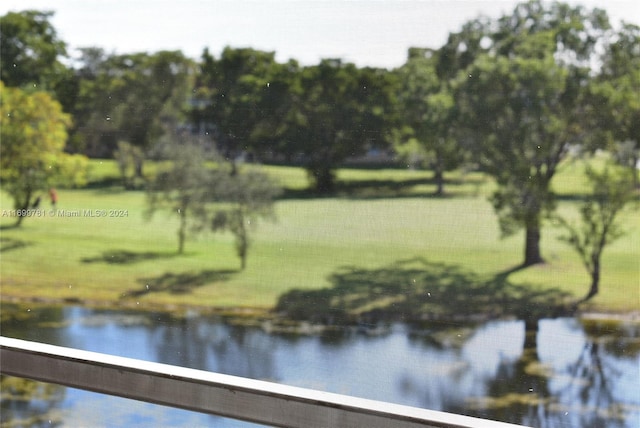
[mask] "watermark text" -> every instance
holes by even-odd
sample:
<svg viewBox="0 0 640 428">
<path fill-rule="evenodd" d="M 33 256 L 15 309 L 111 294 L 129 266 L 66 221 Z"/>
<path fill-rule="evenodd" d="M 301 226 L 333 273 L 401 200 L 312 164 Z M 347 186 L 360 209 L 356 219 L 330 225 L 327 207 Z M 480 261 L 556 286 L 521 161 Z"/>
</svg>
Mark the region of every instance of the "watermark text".
<svg viewBox="0 0 640 428">
<path fill-rule="evenodd" d="M 129 210 L 125 209 L 73 209 L 51 208 L 49 209 L 3 209 L 1 212 L 0 217 L 23 217 L 46 218 L 124 218 L 129 217 Z"/>
</svg>

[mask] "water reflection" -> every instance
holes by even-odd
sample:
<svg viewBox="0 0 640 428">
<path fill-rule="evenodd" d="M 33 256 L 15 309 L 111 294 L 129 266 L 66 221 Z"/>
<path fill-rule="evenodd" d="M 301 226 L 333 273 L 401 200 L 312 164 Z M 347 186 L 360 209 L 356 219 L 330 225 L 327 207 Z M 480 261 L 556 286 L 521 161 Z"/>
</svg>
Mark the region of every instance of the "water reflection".
<svg viewBox="0 0 640 428">
<path fill-rule="evenodd" d="M 588 336 L 584 332 L 584 325 L 573 319 L 555 320 L 541 320 L 539 331 L 530 331 L 525 335 L 521 354 L 517 359 L 510 361 L 506 359 L 500 363 L 495 376 L 487 382 L 488 388 L 486 396 L 480 399 L 472 399 L 469 414 L 538 427 L 636 427 L 640 421 L 638 385 L 640 378 L 638 353 L 633 357 L 624 350 L 625 358 L 606 352 L 604 344 L 609 342 L 609 335 Z M 638 340 L 637 332 L 634 337 Z"/>
<path fill-rule="evenodd" d="M 55 409 L 59 407 L 64 400 L 66 391 L 62 386 L 49 384 L 8 376 L 0 376 L 0 389 L 2 393 L 2 399 L 0 403 L 0 423 L 2 427 L 16 426 L 45 427 L 59 426 L 62 422 L 55 416 Z"/>
<path fill-rule="evenodd" d="M 14 308 L 11 312 L 3 305 L 2 331 L 5 335 L 107 353 L 347 394 L 540 427 L 613 427 L 634 428 L 640 425 L 640 394 L 637 387 L 640 377 L 640 324 L 562 319 L 540 321 L 538 331 L 525 334 L 523 322 L 497 321 L 476 326 L 460 325 L 433 326 L 430 330 L 416 332 L 395 324 L 387 333 L 371 336 L 355 330 L 345 329 L 309 336 L 269 334 L 259 328 L 227 324 L 218 319 L 197 316 L 174 318 L 165 314 L 98 311 L 79 308 Z M 41 406 L 42 395 L 32 394 L 27 401 L 3 396 L 3 422 L 26 417 L 20 406 L 31 406 L 31 413 L 44 420 L 54 414 L 65 425 L 85 424 L 93 418 L 113 418 L 126 425 L 149 426 L 167 425 L 244 426 L 248 424 L 139 403 L 58 387 L 63 392 L 45 398 L 46 406 Z"/>
<path fill-rule="evenodd" d="M 149 328 L 148 349 L 154 353 L 152 360 L 170 364 L 184 366 L 257 379 L 268 380 L 276 380 L 274 357 L 271 346 L 271 337 L 258 330 L 228 325 L 208 319 L 195 317 L 174 320 L 169 323 L 157 324 Z"/>
</svg>

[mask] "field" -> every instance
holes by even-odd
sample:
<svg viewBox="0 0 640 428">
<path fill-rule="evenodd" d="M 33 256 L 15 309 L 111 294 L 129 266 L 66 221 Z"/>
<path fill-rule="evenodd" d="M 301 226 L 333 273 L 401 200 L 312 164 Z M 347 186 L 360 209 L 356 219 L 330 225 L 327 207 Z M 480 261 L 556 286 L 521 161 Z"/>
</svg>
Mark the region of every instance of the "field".
<svg viewBox="0 0 640 428">
<path fill-rule="evenodd" d="M 586 293 L 589 279 L 575 252 L 557 239 L 559 231 L 550 224 L 543 229 L 542 252 L 548 263 L 515 271 L 523 256 L 523 233 L 501 240 L 495 215 L 487 198 L 494 184 L 478 173 L 451 173 L 446 188 L 448 197 L 433 198 L 434 186 L 429 172 L 394 169 L 340 169 L 340 190 L 331 198 L 315 198 L 307 193 L 305 172 L 293 167 L 269 166 L 264 168 L 287 189 L 276 205 L 277 221 L 260 223 L 254 232 L 246 271 L 240 271 L 231 235 L 204 233 L 188 237 L 185 254 L 177 255 L 177 216 L 160 211 L 147 221 L 145 192 L 124 190 L 117 185 L 117 169 L 111 161 L 92 161 L 90 185 L 87 189 L 59 189 L 58 215 L 26 218 L 20 228 L 11 228 L 14 219 L 0 216 L 0 275 L 2 300 L 15 299 L 76 302 L 146 308 L 161 306 L 174 307 L 273 309 L 281 296 L 294 289 L 313 290 L 345 286 L 344 279 L 355 272 L 374 278 L 389 274 L 389 283 L 412 280 L 408 273 L 420 271 L 432 274 L 420 280 L 433 282 L 433 290 L 443 290 L 452 280 L 467 281 L 471 291 L 475 282 L 494 283 L 499 279 L 520 294 L 524 288 L 535 294 L 551 290 L 564 298 L 579 298 Z M 601 292 L 587 305 L 587 310 L 622 313 L 640 309 L 640 216 L 628 209 L 621 218 L 627 234 L 604 250 Z M 579 163 L 566 163 L 553 184 L 560 197 L 558 213 L 575 217 L 579 197 L 586 191 Z M 12 209 L 10 197 L 0 194 L 0 210 Z M 108 216 L 88 217 L 89 209 L 93 214 L 106 212 Z M 44 212 L 49 210 L 48 200 L 43 198 Z M 62 217 L 59 209 L 71 215 Z"/>
</svg>

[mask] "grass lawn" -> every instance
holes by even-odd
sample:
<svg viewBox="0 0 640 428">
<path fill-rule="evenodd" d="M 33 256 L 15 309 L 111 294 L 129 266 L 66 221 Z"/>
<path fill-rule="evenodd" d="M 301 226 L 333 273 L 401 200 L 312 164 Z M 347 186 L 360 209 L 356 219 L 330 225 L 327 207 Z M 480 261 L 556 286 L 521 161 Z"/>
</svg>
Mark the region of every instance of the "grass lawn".
<svg viewBox="0 0 640 428">
<path fill-rule="evenodd" d="M 438 275 L 420 279 L 440 286 L 457 277 L 470 282 L 504 279 L 517 290 L 558 290 L 578 298 L 586 293 L 589 279 L 573 250 L 556 239 L 558 231 L 550 226 L 543 230 L 542 251 L 549 263 L 509 273 L 523 259 L 523 234 L 500 240 L 496 218 L 486 197 L 493 183 L 479 174 L 452 174 L 447 187 L 450 197 L 432 198 L 434 188 L 430 173 L 406 170 L 340 170 L 340 191 L 332 198 L 314 198 L 305 195 L 306 175 L 299 168 L 269 166 L 265 169 L 289 190 L 277 204 L 277 222 L 260 224 L 254 234 L 246 271 L 240 271 L 231 236 L 205 233 L 189 238 L 184 255 L 177 255 L 177 216 L 159 211 L 149 222 L 144 217 L 146 199 L 143 192 L 123 190 L 116 185 L 75 190 L 59 189 L 59 209 L 78 214 L 86 210 L 124 210 L 121 217 L 51 216 L 25 219 L 20 229 L 10 228 L 13 219 L 0 216 L 0 278 L 2 299 L 21 298 L 63 299 L 131 306 L 179 305 L 273 309 L 281 296 L 293 289 L 308 290 L 344 286 L 345 273 L 356 272 L 372 276 L 395 273 L 388 281 L 412 281 L 400 273 L 414 272 L 415 266 Z M 602 291 L 589 305 L 589 309 L 616 312 L 638 311 L 640 304 L 640 216 L 629 211 L 621 218 L 628 234 L 604 250 Z M 584 181 L 578 166 L 568 163 L 555 180 L 555 189 L 561 197 L 558 210 L 565 215 L 575 215 L 577 206 L 574 196 L 584 193 Z M 91 181 L 102 184 L 118 174 L 114 162 L 92 160 Z M 3 192 L 0 196 L 0 210 L 12 209 L 10 198 Z M 50 208 L 43 198 L 45 213 Z"/>
</svg>

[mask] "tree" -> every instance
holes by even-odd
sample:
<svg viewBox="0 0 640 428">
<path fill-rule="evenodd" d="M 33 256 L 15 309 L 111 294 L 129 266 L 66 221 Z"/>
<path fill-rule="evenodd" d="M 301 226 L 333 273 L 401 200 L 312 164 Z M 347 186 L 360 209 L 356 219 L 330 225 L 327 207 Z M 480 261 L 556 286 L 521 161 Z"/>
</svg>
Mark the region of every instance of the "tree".
<svg viewBox="0 0 640 428">
<path fill-rule="evenodd" d="M 55 98 L 61 103 L 64 111 L 70 113 L 77 95 L 77 82 L 70 69 L 65 66 L 61 60 L 67 57 L 66 44 L 59 37 L 50 20 L 54 13 L 30 10 L 20 12 L 10 12 L 0 18 L 0 79 L 9 87 L 19 87 L 25 90 L 33 90 L 48 91 L 55 94 Z"/>
<path fill-rule="evenodd" d="M 598 9 L 588 13 L 581 7 L 574 8 L 562 3 L 554 3 L 548 6 L 537 0 L 518 5 L 511 16 L 504 16 L 493 25 L 478 26 L 486 32 L 482 35 L 473 33 L 478 46 L 485 46 L 459 77 L 456 100 L 460 110 L 459 125 L 467 130 L 466 140 L 474 151 L 483 170 L 495 178 L 499 186 L 492 199 L 504 235 L 509 235 L 521 228 L 526 229 L 523 267 L 544 261 L 540 249 L 542 219 L 554 210 L 554 199 L 551 183 L 559 164 L 567 154 L 569 146 L 584 141 L 587 131 L 583 118 L 585 110 L 584 89 L 589 79 L 589 62 L 593 57 L 597 40 L 609 26 L 606 14 Z"/>
<path fill-rule="evenodd" d="M 580 302 L 588 301 L 598 293 L 601 275 L 601 258 L 605 247 L 609 245 L 625 233 L 617 220 L 620 213 L 635 196 L 633 174 L 638 174 L 614 164 L 607 164 L 601 172 L 589 166 L 586 170 L 586 174 L 591 186 L 591 191 L 580 209 L 580 223 L 576 224 L 558 216 L 558 223 L 566 233 L 560 239 L 567 243 L 575 249 L 591 278 L 591 283 L 588 292 Z"/>
<path fill-rule="evenodd" d="M 607 143 L 615 142 L 611 148 L 620 164 L 626 165 L 631 171 L 635 171 L 640 161 L 640 88 L 640 27 L 632 24 L 623 24 L 621 28 L 612 35 L 605 46 L 604 54 L 601 59 L 602 67 L 589 86 L 589 102 L 590 108 L 588 116 L 601 131 L 595 135 L 596 139 L 593 149 L 606 148 Z M 637 174 L 633 174 L 636 187 L 638 186 Z"/>
<path fill-rule="evenodd" d="M 241 269 L 245 270 L 250 240 L 250 230 L 256 226 L 259 218 L 274 219 L 273 203 L 275 198 L 280 194 L 281 189 L 264 174 L 255 170 L 233 173 L 222 169 L 214 173 L 214 184 L 216 199 L 219 203 L 216 209 L 211 223 L 213 231 L 221 231 L 228 230 L 234 235 L 236 252 L 241 261 Z"/>
<path fill-rule="evenodd" d="M 173 144 L 167 144 L 162 155 L 166 161 L 147 188 L 147 215 L 149 219 L 160 208 L 178 215 L 180 221 L 178 231 L 178 254 L 183 253 L 189 227 L 195 232 L 209 226 L 215 231 L 230 231 L 236 239 L 236 249 L 244 270 L 250 243 L 250 231 L 257 223 L 260 218 L 273 218 L 273 201 L 280 193 L 280 189 L 264 174 L 255 170 L 242 171 L 231 167 L 229 163 L 224 163 L 217 152 L 205 150 L 201 140 L 185 135 L 173 137 Z M 207 165 L 207 161 L 211 161 L 211 166 Z"/>
<path fill-rule="evenodd" d="M 433 169 L 437 188 L 436 195 L 444 195 L 444 172 L 460 165 L 464 158 L 464 153 L 453 134 L 453 121 L 455 117 L 454 100 L 447 81 L 440 80 L 437 74 L 437 56 L 435 52 L 425 49 L 411 48 L 408 60 L 398 71 L 400 84 L 400 93 L 398 97 L 398 106 L 404 127 L 401 131 L 401 142 L 395 147 L 399 154 L 405 153 L 411 156 L 419 156 L 414 160 Z"/>
<path fill-rule="evenodd" d="M 94 156 L 111 156 L 116 149 L 118 142 L 123 141 L 138 148 L 142 153 L 147 152 L 158 139 L 174 125 L 176 116 L 180 116 L 181 110 L 186 104 L 188 92 L 190 86 L 191 62 L 178 51 L 162 51 L 151 54 L 141 53 L 118 55 L 108 55 L 98 48 L 83 49 L 80 61 L 81 66 L 76 72 L 80 80 L 80 93 L 73 113 L 76 120 L 73 139 L 76 142 L 84 142 L 86 152 Z M 138 162 L 135 174 L 139 179 L 143 177 L 143 162 Z"/>
<path fill-rule="evenodd" d="M 70 117 L 62 111 L 61 105 L 47 93 L 39 91 L 31 93 L 25 92 L 18 88 L 8 88 L 0 81 L 0 92 L 2 100 L 0 107 L 0 138 L 2 142 L 0 149 L 0 181 L 4 190 L 10 194 L 14 202 L 14 208 L 20 213 L 31 208 L 38 192 L 45 192 L 54 185 L 70 185 L 83 184 L 85 180 L 86 158 L 80 155 L 71 155 L 64 152 Z M 20 225 L 25 217 L 18 216 L 16 225 Z"/>
<path fill-rule="evenodd" d="M 134 189 L 138 187 L 137 179 L 141 178 L 136 176 L 136 171 L 141 170 L 141 165 L 144 161 L 145 155 L 140 147 L 132 145 L 125 141 L 119 141 L 117 144 L 117 148 L 114 152 L 114 158 L 117 162 L 123 184 L 125 189 Z"/>
<path fill-rule="evenodd" d="M 567 73 L 548 56 L 545 61 L 518 58 L 514 60 L 503 58 L 492 59 L 488 58 L 479 58 L 468 70 L 471 76 L 465 84 L 465 94 L 461 96 L 466 121 L 477 140 L 475 148 L 483 169 L 495 178 L 499 186 L 491 198 L 504 236 L 512 234 L 521 227 L 526 228 L 524 267 L 543 261 L 539 246 L 542 217 L 554 209 L 554 201 L 550 185 L 560 162 L 566 154 L 570 143 L 577 141 L 575 132 L 564 112 L 563 95 L 566 89 Z"/>
<path fill-rule="evenodd" d="M 300 81 L 301 68 L 296 61 L 292 60 L 286 63 L 275 63 L 271 65 L 269 75 L 264 77 L 267 83 L 261 88 L 257 107 L 260 119 L 255 125 L 252 131 L 249 146 L 253 154 L 260 159 L 283 159 L 287 162 L 293 162 L 298 155 L 297 151 L 298 145 L 291 131 L 296 125 L 300 116 L 295 107 L 300 100 L 299 96 L 301 92 Z"/>
<path fill-rule="evenodd" d="M 322 194 L 333 190 L 335 178 L 335 169 L 349 157 L 361 155 L 371 148 L 388 144 L 388 135 L 389 123 L 393 121 L 394 95 L 395 90 L 393 76 L 386 70 L 367 68 L 358 69 L 355 65 L 343 63 L 339 60 L 323 60 L 319 65 L 304 68 L 300 73 L 299 82 L 294 86 L 299 92 L 291 94 L 294 98 L 291 104 L 293 111 L 288 118 L 288 130 L 284 137 L 292 143 L 288 146 L 302 157 L 309 176 L 316 190 Z"/>
<path fill-rule="evenodd" d="M 277 155 L 288 159 L 302 159 L 315 188 L 324 193 L 333 188 L 335 168 L 348 157 L 363 154 L 369 147 L 387 144 L 386 128 L 392 118 L 390 105 L 393 98 L 392 78 L 386 70 L 359 69 L 352 64 L 345 64 L 338 60 L 324 60 L 317 66 L 300 69 L 294 60 L 281 65 L 274 61 L 274 54 L 250 49 L 225 49 L 217 60 L 207 51 L 203 52 L 191 113 L 192 121 L 198 130 L 210 129 L 223 156 L 234 165 L 235 159 L 242 153 Z"/>
<path fill-rule="evenodd" d="M 464 70 L 472 64 L 480 55 L 488 53 L 492 42 L 491 36 L 494 23 L 486 18 L 480 17 L 464 24 L 459 32 L 454 32 L 450 33 L 445 44 L 437 50 L 437 56 L 436 71 L 440 80 L 451 80 L 456 78 L 460 72 Z"/>
<path fill-rule="evenodd" d="M 275 53 L 256 50 L 249 48 L 235 49 L 226 47 L 217 61 L 206 49 L 203 53 L 196 85 L 196 103 L 191 110 L 191 120 L 198 129 L 211 128 L 218 149 L 225 159 L 235 167 L 236 158 L 244 152 L 250 152 L 256 139 L 254 134 L 260 124 L 274 119 L 271 111 L 262 108 L 263 100 L 269 90 L 272 71 L 276 64 Z"/>
<path fill-rule="evenodd" d="M 167 147 L 164 154 L 168 161 L 165 167 L 160 169 L 153 180 L 149 184 L 147 190 L 147 215 L 149 219 L 159 209 L 165 209 L 177 214 L 179 218 L 178 239 L 178 253 L 183 254 L 189 223 L 193 228 L 197 228 L 206 222 L 207 211 L 206 206 L 213 198 L 213 191 L 211 185 L 211 174 L 205 163 L 207 157 L 201 145 L 191 139 L 184 137 L 172 145 Z"/>
<path fill-rule="evenodd" d="M 64 67 L 58 58 L 66 56 L 66 44 L 58 38 L 56 31 L 49 21 L 54 12 L 43 12 L 31 10 L 21 12 L 10 12 L 0 18 L 0 37 L 2 41 L 0 45 L 0 78 L 8 87 L 22 87 L 28 84 L 35 84 L 50 90 L 57 79 L 57 75 Z"/>
</svg>

